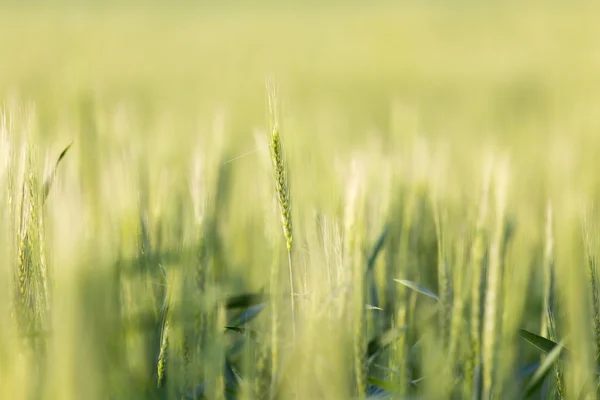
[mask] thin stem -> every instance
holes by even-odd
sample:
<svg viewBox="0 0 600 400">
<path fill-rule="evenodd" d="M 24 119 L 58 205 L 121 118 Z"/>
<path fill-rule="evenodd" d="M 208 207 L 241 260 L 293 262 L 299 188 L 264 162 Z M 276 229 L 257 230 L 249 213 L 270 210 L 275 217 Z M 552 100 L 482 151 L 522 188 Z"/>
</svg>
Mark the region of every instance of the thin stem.
<svg viewBox="0 0 600 400">
<path fill-rule="evenodd" d="M 289 269 L 290 289 L 291 293 L 290 294 L 291 305 L 292 321 L 292 334 L 293 342 L 295 345 L 296 337 L 295 313 L 295 307 L 294 300 L 295 292 L 294 290 L 293 275 L 292 260 L 291 249 L 288 252 L 288 265 Z"/>
</svg>

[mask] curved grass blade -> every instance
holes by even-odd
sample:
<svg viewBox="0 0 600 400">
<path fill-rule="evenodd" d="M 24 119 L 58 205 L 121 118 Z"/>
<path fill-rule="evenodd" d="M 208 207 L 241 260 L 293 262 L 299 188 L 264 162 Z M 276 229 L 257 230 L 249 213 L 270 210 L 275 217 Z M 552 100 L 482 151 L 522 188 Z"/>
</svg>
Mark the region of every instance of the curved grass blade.
<svg viewBox="0 0 600 400">
<path fill-rule="evenodd" d="M 440 299 L 436 294 L 420 285 L 414 282 L 407 280 L 393 279 L 397 282 L 417 292 L 427 296 L 439 302 L 441 300 Z"/>
<path fill-rule="evenodd" d="M 383 248 L 386 239 L 390 228 L 386 225 L 378 238 L 372 251 L 368 259 L 367 264 L 367 268 L 366 272 L 368 273 L 373 270 L 376 261 L 378 256 Z"/>
<path fill-rule="evenodd" d="M 369 298 L 373 306 L 379 307 L 380 303 L 377 289 L 377 285 L 373 271 L 377 258 L 383 248 L 388 232 L 388 226 L 386 225 L 383 230 L 379 236 L 371 253 L 368 258 L 365 276 L 367 283 L 369 294 Z"/>
<path fill-rule="evenodd" d="M 73 144 L 72 141 L 60 154 L 56 162 L 53 170 L 49 176 L 45 180 L 43 184 L 43 197 L 42 202 L 45 202 L 46 198 L 47 198 L 55 178 L 59 164 Z"/>
<path fill-rule="evenodd" d="M 266 306 L 266 303 L 262 303 L 249 308 L 241 313 L 235 318 L 227 325 L 228 329 L 238 328 L 254 319 Z"/>
<path fill-rule="evenodd" d="M 561 341 L 561 344 L 558 344 L 549 352 L 535 372 L 525 391 L 525 396 L 528 397 L 537 391 L 552 368 L 564 349 Z"/>
</svg>

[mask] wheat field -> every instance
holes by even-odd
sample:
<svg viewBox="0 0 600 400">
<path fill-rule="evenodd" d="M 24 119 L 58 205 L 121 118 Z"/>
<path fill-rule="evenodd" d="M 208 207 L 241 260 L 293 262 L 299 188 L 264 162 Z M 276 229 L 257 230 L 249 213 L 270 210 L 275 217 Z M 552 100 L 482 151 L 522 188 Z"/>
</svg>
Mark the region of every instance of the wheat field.
<svg viewBox="0 0 600 400">
<path fill-rule="evenodd" d="M 0 8 L 0 399 L 596 399 L 600 386 L 600 303 L 597 259 L 600 254 L 599 176 L 600 126 L 600 7 L 588 2 L 477 3 L 357 2 L 189 2 L 5 2 Z"/>
</svg>

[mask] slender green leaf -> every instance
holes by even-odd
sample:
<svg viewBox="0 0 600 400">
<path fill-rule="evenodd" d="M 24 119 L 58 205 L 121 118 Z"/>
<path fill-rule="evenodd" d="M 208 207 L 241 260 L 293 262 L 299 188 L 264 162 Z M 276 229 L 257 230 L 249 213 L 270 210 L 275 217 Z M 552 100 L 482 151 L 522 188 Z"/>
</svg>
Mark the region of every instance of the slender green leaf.
<svg viewBox="0 0 600 400">
<path fill-rule="evenodd" d="M 438 301 L 440 301 L 440 299 L 436 294 L 420 285 L 414 282 L 407 280 L 393 279 L 397 282 L 417 292 L 427 296 Z"/>
<path fill-rule="evenodd" d="M 61 161 L 65 156 L 68 151 L 72 146 L 73 142 L 71 142 L 60 154 L 56 162 L 53 170 L 49 176 L 45 180 L 43 184 L 43 201 L 45 201 L 48 196 L 54 181 L 58 167 Z"/>
<path fill-rule="evenodd" d="M 378 256 L 383 248 L 386 239 L 389 231 L 389 227 L 387 225 L 383 230 L 378 238 L 372 251 L 368 259 L 367 264 L 367 273 L 373 270 L 376 261 Z"/>
<path fill-rule="evenodd" d="M 375 278 L 372 272 L 378 256 L 383 248 L 388 232 L 388 226 L 386 226 L 378 238 L 372 251 L 368 258 L 366 271 L 365 274 L 365 280 L 366 278 L 369 294 L 369 299 L 372 305 L 376 307 L 380 305 Z"/>
</svg>

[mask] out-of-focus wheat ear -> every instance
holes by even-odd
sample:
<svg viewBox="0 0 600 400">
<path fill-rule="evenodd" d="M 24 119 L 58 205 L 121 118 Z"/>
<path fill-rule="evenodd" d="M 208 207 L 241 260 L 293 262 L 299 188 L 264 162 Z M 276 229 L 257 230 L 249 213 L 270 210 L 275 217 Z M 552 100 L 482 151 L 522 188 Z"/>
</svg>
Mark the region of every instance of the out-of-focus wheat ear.
<svg viewBox="0 0 600 400">
<path fill-rule="evenodd" d="M 542 315 L 542 321 L 541 336 L 546 337 L 551 340 L 557 342 L 558 337 L 557 332 L 555 318 L 555 270 L 554 247 L 553 216 L 553 210 L 552 203 L 548 200 L 546 211 L 546 221 L 544 251 L 543 267 L 544 271 L 544 307 Z M 564 380 L 562 370 L 562 366 L 559 360 L 554 366 L 556 378 L 555 383 L 555 388 L 557 395 L 561 400 L 564 396 Z M 541 355 L 542 361 L 547 355 Z"/>
<path fill-rule="evenodd" d="M 17 158 L 13 148 L 10 148 L 8 154 L 7 177 L 7 206 L 8 216 L 7 214 L 9 228 L 8 237 L 14 240 L 8 250 L 11 250 L 10 257 L 11 261 L 17 260 L 17 265 L 19 258 L 19 248 L 21 243 L 20 232 L 20 208 L 21 202 L 19 198 L 18 191 L 19 186 L 17 177 L 19 176 Z M 20 281 L 18 278 L 18 266 L 16 271 L 10 271 L 10 273 L 15 274 L 14 281 L 14 285 L 9 286 L 11 293 L 11 314 L 17 327 L 19 326 L 19 320 L 20 298 L 19 294 L 20 286 Z M 4 134 L 8 134 L 9 132 L 5 113 L 2 119 L 2 129 Z"/>
<path fill-rule="evenodd" d="M 598 287 L 597 264 L 596 257 L 594 253 L 594 248 L 596 244 L 590 236 L 590 228 L 584 215 L 583 227 L 584 231 L 583 233 L 586 240 L 588 271 L 588 278 L 590 286 L 593 315 L 593 319 L 592 323 L 594 328 L 594 333 L 596 349 L 596 364 L 600 359 L 600 307 Z"/>
<path fill-rule="evenodd" d="M 461 336 L 463 327 L 463 316 L 466 296 L 463 290 L 464 285 L 465 255 L 465 244 L 463 240 L 459 240 L 456 245 L 454 265 L 453 270 L 454 292 L 452 300 L 450 335 L 448 350 L 448 355 L 452 368 L 461 361 L 461 363 L 465 361 L 457 359 Z"/>
<path fill-rule="evenodd" d="M 446 258 L 447 246 L 445 233 L 443 232 L 444 226 L 443 218 L 440 214 L 439 205 L 437 199 L 433 199 L 433 204 L 434 220 L 437 239 L 438 261 L 437 271 L 438 273 L 438 293 L 440 300 L 441 311 L 439 315 L 440 329 L 440 335 L 443 347 L 447 345 L 449 338 L 449 334 L 451 315 L 450 305 L 452 288 L 449 275 L 448 264 Z"/>
<path fill-rule="evenodd" d="M 33 322 L 35 321 L 34 294 L 33 285 L 34 287 L 33 254 L 31 244 L 31 229 L 33 221 L 33 213 L 35 209 L 31 195 L 30 187 L 31 183 L 30 158 L 31 147 L 25 146 L 22 158 L 22 166 L 20 183 L 19 216 L 17 231 L 18 244 L 17 245 L 17 269 L 16 273 L 17 287 L 15 303 L 18 308 L 16 311 L 20 329 L 26 331 L 34 328 Z"/>
<path fill-rule="evenodd" d="M 260 158 L 260 171 L 258 184 L 261 188 L 262 202 L 265 217 L 264 230 L 264 236 L 267 242 L 268 251 L 271 256 L 269 272 L 270 341 L 262 346 L 260 351 L 257 375 L 258 378 L 255 383 L 255 392 L 258 397 L 264 397 L 267 392 L 270 399 L 274 399 L 276 395 L 276 389 L 278 384 L 280 364 L 280 337 L 281 323 L 280 319 L 281 295 L 281 246 L 283 239 L 276 225 L 272 224 L 273 218 L 278 212 L 278 199 L 270 185 L 263 184 L 270 181 L 260 179 L 263 177 L 272 178 L 272 163 L 270 154 L 265 152 Z M 270 139 L 263 131 L 260 135 L 257 131 L 254 136 L 256 147 L 260 149 L 269 146 Z"/>
<path fill-rule="evenodd" d="M 157 387 L 162 387 L 165 381 L 166 377 L 167 365 L 169 342 L 170 320 L 169 310 L 170 306 L 170 289 L 166 272 L 164 268 L 159 264 L 165 280 L 166 289 L 162 307 L 162 319 L 163 317 L 159 352 L 157 360 Z"/>
<path fill-rule="evenodd" d="M 351 308 L 348 314 L 349 322 L 352 327 L 352 339 L 355 383 L 359 398 L 364 398 L 366 387 L 364 366 L 365 362 L 364 358 L 366 342 L 364 315 L 365 307 L 364 303 L 365 285 L 364 277 L 365 271 L 362 249 L 365 228 L 363 224 L 363 217 L 365 189 L 364 165 L 359 158 L 354 158 L 351 162 L 346 192 L 344 215 L 344 245 L 343 249 L 344 265 L 347 270 L 347 281 L 346 304 Z"/>
<path fill-rule="evenodd" d="M 550 316 L 553 310 L 553 292 L 554 278 L 553 263 L 554 258 L 553 254 L 554 250 L 553 221 L 553 213 L 552 204 L 549 200 L 546 208 L 544 252 L 543 264 L 544 278 L 544 301 L 541 325 L 541 336 L 549 338 L 549 334 Z"/>
<path fill-rule="evenodd" d="M 276 195 L 280 209 L 283 232 L 286 241 L 286 245 L 288 256 L 288 263 L 290 286 L 290 293 L 292 320 L 292 333 L 293 339 L 295 342 L 296 329 L 295 300 L 294 281 L 292 259 L 293 240 L 292 227 L 292 211 L 290 197 L 290 185 L 283 152 L 282 141 L 280 134 L 280 123 L 278 89 L 273 79 L 267 79 L 267 88 L 270 126 L 271 134 L 269 143 L 274 179 Z"/>
<path fill-rule="evenodd" d="M 29 221 L 27 229 L 27 244 L 30 254 L 30 288 L 32 305 L 33 327 L 37 330 L 43 329 L 48 308 L 48 286 L 46 265 L 44 260 L 42 260 L 44 240 L 39 230 L 40 222 L 43 217 L 42 210 L 42 199 L 41 195 L 37 169 L 37 161 L 34 150 L 30 149 L 29 153 L 28 170 L 28 185 Z"/>
<path fill-rule="evenodd" d="M 480 368 L 481 360 L 481 308 L 482 296 L 483 268 L 482 262 L 484 255 L 484 233 L 485 226 L 488 216 L 488 201 L 491 177 L 491 165 L 486 168 L 479 203 L 479 208 L 474 236 L 471 248 L 469 265 L 472 275 L 471 304 L 471 349 L 471 358 L 467 364 L 465 374 L 465 383 L 467 392 L 472 392 L 475 388 L 479 386 L 479 382 L 475 382 L 476 374 L 476 369 Z"/>
<path fill-rule="evenodd" d="M 167 358 L 169 342 L 169 322 L 168 317 L 164 323 L 161 336 L 160 347 L 157 364 L 157 387 L 162 387 L 165 381 L 166 373 Z"/>
<path fill-rule="evenodd" d="M 205 302 L 208 276 L 208 272 L 211 254 L 211 246 L 209 236 L 213 234 L 211 224 L 211 217 L 209 208 L 213 205 L 210 199 L 217 190 L 215 172 L 209 162 L 210 157 L 199 148 L 194 154 L 191 175 L 190 191 L 193 207 L 193 217 L 194 250 L 195 256 L 190 273 L 190 298 L 193 305 L 191 335 L 194 339 L 190 345 L 191 357 L 191 367 L 190 376 L 194 379 L 199 379 L 203 371 L 205 371 L 204 364 L 207 337 L 209 333 L 209 318 Z"/>
<path fill-rule="evenodd" d="M 483 336 L 483 385 L 484 399 L 491 398 L 496 371 L 498 343 L 501 331 L 500 324 L 501 308 L 502 302 L 500 298 L 503 278 L 501 254 L 505 229 L 505 219 L 506 197 L 508 173 L 505 165 L 501 165 L 497 171 L 494 188 L 495 192 L 495 227 L 490 248 L 489 264 L 485 304 L 485 316 Z"/>
<path fill-rule="evenodd" d="M 396 271 L 396 276 L 407 276 L 409 272 L 408 265 L 411 260 L 410 253 L 410 245 L 417 201 L 416 189 L 408 189 L 404 196 L 404 201 L 402 221 L 400 236 L 400 242 L 398 248 L 398 265 Z M 392 356 L 390 357 L 389 366 L 390 370 L 398 372 L 392 375 L 399 388 L 399 392 L 403 395 L 408 394 L 409 373 L 409 369 L 407 365 L 407 342 L 406 335 L 402 335 L 391 347 Z M 390 303 L 390 308 L 394 308 L 392 327 L 396 328 L 408 325 L 411 310 L 411 300 L 416 298 L 413 291 L 409 291 L 402 285 L 396 285 L 395 302 L 393 306 Z"/>
<path fill-rule="evenodd" d="M 225 345 L 222 334 L 222 327 L 226 325 L 226 311 L 223 303 L 219 301 L 212 303 L 213 310 L 210 313 L 210 335 L 208 338 L 209 345 L 207 351 L 207 355 L 210 365 L 206 370 L 205 377 L 207 384 L 207 389 L 209 394 L 208 398 L 215 399 L 224 399 L 225 389 L 232 382 L 228 382 L 229 379 L 224 375 L 224 371 L 227 365 L 225 353 Z"/>
<path fill-rule="evenodd" d="M 50 297 L 49 276 L 48 269 L 46 252 L 45 229 L 45 217 L 44 213 L 43 208 L 41 208 L 37 220 L 38 245 L 39 251 L 39 263 L 42 285 L 43 297 L 46 310 L 49 311 L 50 307 Z"/>
<path fill-rule="evenodd" d="M 207 197 L 206 192 L 208 187 L 206 183 L 206 168 L 204 163 L 204 159 L 200 153 L 196 153 L 194 156 L 191 180 L 189 188 L 193 205 L 195 244 L 196 248 L 195 250 L 196 258 L 194 261 L 195 267 L 192 273 L 196 286 L 196 290 L 193 297 L 197 298 L 197 291 L 201 291 L 204 284 L 203 280 L 205 259 L 205 248 L 204 233 L 207 202 Z M 196 308 L 196 319 L 200 319 L 198 306 Z M 199 321 L 196 321 L 198 326 Z"/>
</svg>

